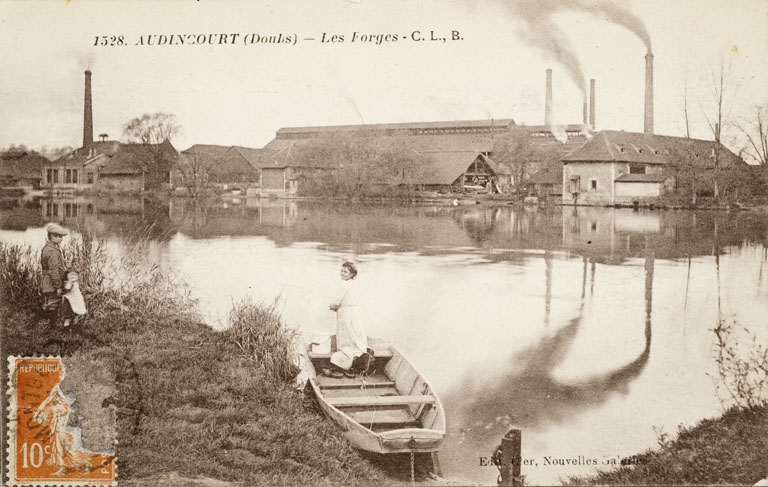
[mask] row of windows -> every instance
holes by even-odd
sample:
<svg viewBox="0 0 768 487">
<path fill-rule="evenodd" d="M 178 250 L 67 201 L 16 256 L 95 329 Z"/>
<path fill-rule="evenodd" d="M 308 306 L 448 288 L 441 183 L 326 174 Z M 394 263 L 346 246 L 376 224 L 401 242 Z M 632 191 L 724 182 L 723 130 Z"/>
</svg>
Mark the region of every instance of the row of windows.
<svg viewBox="0 0 768 487">
<path fill-rule="evenodd" d="M 86 205 L 75 203 L 50 203 L 46 202 L 44 208 L 45 216 L 48 218 L 61 216 L 66 218 L 75 217 L 75 218 L 79 216 L 79 214 L 83 214 L 83 209 L 85 209 L 85 214 L 94 214 L 94 208 L 93 204 L 89 203 Z"/>
<path fill-rule="evenodd" d="M 62 169 L 62 175 L 63 183 L 68 183 L 77 184 L 79 181 L 78 169 Z M 56 184 L 60 182 L 58 169 L 46 169 L 46 184 Z M 87 175 L 87 184 L 93 184 L 94 180 L 94 173 L 90 172 Z"/>
</svg>

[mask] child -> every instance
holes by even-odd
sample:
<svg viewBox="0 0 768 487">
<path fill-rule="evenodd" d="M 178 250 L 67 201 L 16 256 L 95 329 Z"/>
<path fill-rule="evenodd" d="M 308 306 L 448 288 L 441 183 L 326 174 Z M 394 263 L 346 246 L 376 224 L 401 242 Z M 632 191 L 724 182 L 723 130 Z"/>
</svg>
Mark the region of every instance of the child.
<svg viewBox="0 0 768 487">
<path fill-rule="evenodd" d="M 55 325 L 57 321 L 57 317 L 61 302 L 61 298 L 65 267 L 64 260 L 60 247 L 60 245 L 64 237 L 69 234 L 68 230 L 55 223 L 51 223 L 46 226 L 47 235 L 47 239 L 41 253 L 41 266 L 42 270 L 41 291 L 44 297 L 43 310 L 47 317 L 50 324 Z"/>
<path fill-rule="evenodd" d="M 63 285 L 63 291 L 60 315 L 64 321 L 63 326 L 67 328 L 71 324 L 76 324 L 80 316 L 85 315 L 87 311 L 84 300 L 79 287 L 79 275 L 75 269 L 70 268 L 65 271 L 65 281 Z"/>
</svg>

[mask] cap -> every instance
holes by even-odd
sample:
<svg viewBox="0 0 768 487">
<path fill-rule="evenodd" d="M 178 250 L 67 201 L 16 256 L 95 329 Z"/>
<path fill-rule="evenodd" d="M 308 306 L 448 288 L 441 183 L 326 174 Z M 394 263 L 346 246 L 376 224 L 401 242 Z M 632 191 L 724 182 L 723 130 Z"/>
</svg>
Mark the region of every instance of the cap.
<svg viewBox="0 0 768 487">
<path fill-rule="evenodd" d="M 60 225 L 55 223 L 49 223 L 46 227 L 47 233 L 65 236 L 69 235 L 69 231 Z"/>
</svg>

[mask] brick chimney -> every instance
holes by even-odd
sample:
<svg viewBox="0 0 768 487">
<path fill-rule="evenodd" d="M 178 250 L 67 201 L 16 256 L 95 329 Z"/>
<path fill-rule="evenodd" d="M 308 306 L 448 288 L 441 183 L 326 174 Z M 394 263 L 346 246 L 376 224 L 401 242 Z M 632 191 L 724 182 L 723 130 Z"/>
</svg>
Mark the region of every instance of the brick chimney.
<svg viewBox="0 0 768 487">
<path fill-rule="evenodd" d="M 546 87 L 545 110 L 545 115 L 544 124 L 547 126 L 551 126 L 552 122 L 552 110 L 553 112 L 552 104 L 553 106 L 552 97 L 552 70 L 547 68 L 546 73 Z"/>
<path fill-rule="evenodd" d="M 595 94 L 595 79 L 590 79 L 590 97 L 589 120 L 589 125 L 591 130 L 595 130 L 596 109 Z"/>
<path fill-rule="evenodd" d="M 86 69 L 85 74 L 84 106 L 83 145 L 83 150 L 86 154 L 89 153 L 94 141 L 93 134 L 92 94 L 91 91 L 91 71 Z"/>
<path fill-rule="evenodd" d="M 654 132 L 654 113 L 653 90 L 653 54 L 649 51 L 645 57 L 646 62 L 645 75 L 645 94 L 644 117 L 644 133 L 653 134 Z"/>
</svg>

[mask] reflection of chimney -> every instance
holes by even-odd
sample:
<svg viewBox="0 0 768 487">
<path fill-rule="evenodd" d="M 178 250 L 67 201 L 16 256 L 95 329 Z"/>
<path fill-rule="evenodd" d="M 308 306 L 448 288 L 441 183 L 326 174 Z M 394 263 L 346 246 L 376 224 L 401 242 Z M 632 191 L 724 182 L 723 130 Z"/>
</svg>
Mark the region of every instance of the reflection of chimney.
<svg viewBox="0 0 768 487">
<path fill-rule="evenodd" d="M 83 148 L 86 154 L 93 144 L 93 125 L 92 106 L 91 83 L 91 70 L 85 70 L 85 83 L 84 106 L 84 117 L 83 140 Z"/>
<path fill-rule="evenodd" d="M 590 97 L 589 120 L 590 130 L 595 130 L 595 120 L 596 116 L 595 112 L 596 110 L 595 95 L 595 79 L 590 79 Z"/>
<path fill-rule="evenodd" d="M 544 124 L 547 126 L 551 126 L 552 122 L 552 70 L 547 68 L 546 73 L 546 88 L 545 111 L 545 117 Z"/>
<path fill-rule="evenodd" d="M 644 120 L 644 133 L 654 134 L 654 113 L 653 90 L 653 54 L 649 51 L 645 57 L 646 62 L 645 77 L 645 97 Z"/>
</svg>

